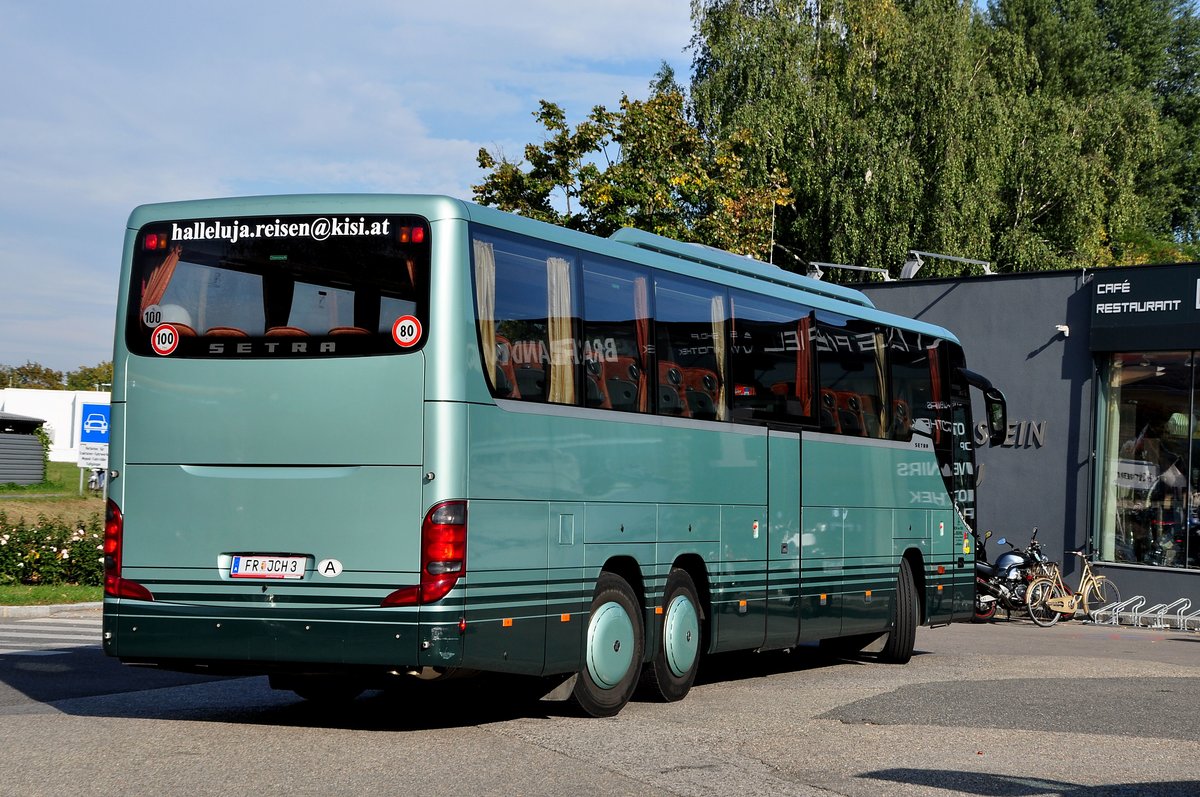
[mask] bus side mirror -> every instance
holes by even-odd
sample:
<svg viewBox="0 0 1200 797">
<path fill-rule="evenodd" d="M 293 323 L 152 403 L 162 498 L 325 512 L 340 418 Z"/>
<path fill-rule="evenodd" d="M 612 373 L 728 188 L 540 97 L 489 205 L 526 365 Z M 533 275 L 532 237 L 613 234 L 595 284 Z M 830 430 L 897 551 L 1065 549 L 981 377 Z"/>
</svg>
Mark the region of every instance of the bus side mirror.
<svg viewBox="0 0 1200 797">
<path fill-rule="evenodd" d="M 1001 391 L 994 387 L 989 387 L 984 392 L 989 440 L 991 446 L 1001 445 L 1006 440 L 1008 432 L 1006 401 Z"/>
</svg>

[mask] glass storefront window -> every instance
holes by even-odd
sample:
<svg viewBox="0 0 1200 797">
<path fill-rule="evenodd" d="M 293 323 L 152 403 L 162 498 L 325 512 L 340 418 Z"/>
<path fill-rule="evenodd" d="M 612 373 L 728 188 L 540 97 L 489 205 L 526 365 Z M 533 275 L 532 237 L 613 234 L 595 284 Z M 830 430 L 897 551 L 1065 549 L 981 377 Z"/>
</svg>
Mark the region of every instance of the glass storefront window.
<svg viewBox="0 0 1200 797">
<path fill-rule="evenodd" d="M 1115 353 L 1108 364 L 1104 390 L 1104 439 L 1099 443 L 1103 459 L 1102 497 L 1099 530 L 1099 548 L 1101 560 L 1167 567 L 1200 567 L 1200 425 L 1197 421 L 1198 390 L 1194 352 Z"/>
</svg>

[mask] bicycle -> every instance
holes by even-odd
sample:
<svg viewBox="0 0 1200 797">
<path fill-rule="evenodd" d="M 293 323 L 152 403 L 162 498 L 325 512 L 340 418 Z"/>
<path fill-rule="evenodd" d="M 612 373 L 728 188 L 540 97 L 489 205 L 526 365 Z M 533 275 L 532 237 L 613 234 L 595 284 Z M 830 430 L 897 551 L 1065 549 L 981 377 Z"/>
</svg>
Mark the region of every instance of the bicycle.
<svg viewBox="0 0 1200 797">
<path fill-rule="evenodd" d="M 1029 586 L 1026 593 L 1028 610 L 1032 620 L 1041 627 L 1051 627 L 1063 616 L 1072 617 L 1079 611 L 1091 619 L 1095 610 L 1120 601 L 1120 592 L 1114 583 L 1105 576 L 1095 574 L 1087 557 L 1081 551 L 1072 551 L 1082 560 L 1083 567 L 1078 588 L 1073 593 L 1063 582 L 1060 570 L 1048 577 L 1037 578 Z"/>
</svg>

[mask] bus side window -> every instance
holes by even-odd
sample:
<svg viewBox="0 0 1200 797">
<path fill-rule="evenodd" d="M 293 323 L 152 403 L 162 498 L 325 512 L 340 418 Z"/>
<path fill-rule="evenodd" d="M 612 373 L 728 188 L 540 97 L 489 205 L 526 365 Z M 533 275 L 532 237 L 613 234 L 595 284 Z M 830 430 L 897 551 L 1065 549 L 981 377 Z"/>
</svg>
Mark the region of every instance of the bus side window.
<svg viewBox="0 0 1200 797">
<path fill-rule="evenodd" d="M 889 439 L 906 442 L 912 439 L 915 427 L 928 435 L 932 434 L 937 415 L 936 408 L 937 399 L 931 377 L 930 359 L 937 356 L 936 341 L 916 333 L 891 328 L 888 333 L 887 349 L 889 365 L 892 410 L 888 434 Z"/>
<path fill-rule="evenodd" d="M 493 396 L 573 405 L 581 395 L 581 342 L 577 337 L 577 277 L 573 251 L 518 236 L 477 236 L 473 243 L 477 313 L 484 363 Z M 499 341 L 507 344 L 507 358 L 513 368 L 501 367 Z"/>
<path fill-rule="evenodd" d="M 886 335 L 874 325 L 825 313 L 819 313 L 816 328 L 816 344 L 822 404 L 822 430 L 853 436 L 880 438 L 888 433 L 891 404 L 884 402 L 887 379 L 885 357 Z M 833 413 L 837 423 L 828 424 L 827 413 Z"/>
<path fill-rule="evenodd" d="M 645 412 L 649 409 L 650 382 L 647 358 L 650 346 L 649 278 L 643 270 L 593 255 L 585 255 L 583 262 L 583 295 L 582 346 L 585 365 L 585 402 L 587 406 L 631 412 Z"/>
<path fill-rule="evenodd" d="M 816 425 L 819 412 L 816 406 L 812 336 L 812 311 L 807 307 L 767 297 L 734 291 L 731 295 L 732 315 L 730 368 L 733 387 L 729 394 L 734 420 L 754 422 L 774 421 L 795 424 Z"/>
<path fill-rule="evenodd" d="M 724 289 L 707 283 L 672 277 L 658 276 L 655 286 L 655 319 L 658 378 L 659 414 L 725 421 L 728 377 L 728 356 L 726 336 L 728 299 Z"/>
</svg>

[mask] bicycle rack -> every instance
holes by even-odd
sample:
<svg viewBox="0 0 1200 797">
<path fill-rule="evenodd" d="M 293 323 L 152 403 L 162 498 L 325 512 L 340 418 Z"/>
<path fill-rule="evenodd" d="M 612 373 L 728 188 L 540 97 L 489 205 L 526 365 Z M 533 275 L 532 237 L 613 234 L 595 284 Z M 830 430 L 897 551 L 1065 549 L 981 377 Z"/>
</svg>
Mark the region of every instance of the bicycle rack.
<svg viewBox="0 0 1200 797">
<path fill-rule="evenodd" d="M 1152 606 L 1148 609 L 1134 611 L 1131 624 L 1136 627 L 1141 626 L 1142 620 L 1151 617 L 1155 617 L 1166 611 L 1167 603 L 1160 603 Z"/>
<path fill-rule="evenodd" d="M 1181 609 L 1180 624 L 1180 630 L 1188 630 L 1189 625 L 1193 620 L 1197 622 L 1197 626 L 1196 630 L 1200 630 L 1200 611 L 1197 611 L 1185 616 L 1182 615 L 1182 611 Z"/>
<path fill-rule="evenodd" d="M 1192 602 L 1187 598 L 1181 598 L 1168 605 L 1164 605 L 1154 613 L 1154 621 L 1147 627 L 1159 629 L 1163 629 L 1172 627 L 1171 621 L 1167 620 L 1167 615 L 1174 611 L 1181 628 L 1183 625 L 1182 617 L 1184 612 L 1190 608 Z"/>
<path fill-rule="evenodd" d="M 1093 616 L 1095 624 L 1102 624 L 1119 625 L 1121 613 L 1126 612 L 1133 613 L 1136 620 L 1138 609 L 1145 604 L 1146 600 L 1143 596 L 1135 596 L 1123 601 L 1102 607 L 1093 612 Z M 1101 616 L 1107 617 L 1102 621 Z"/>
</svg>

